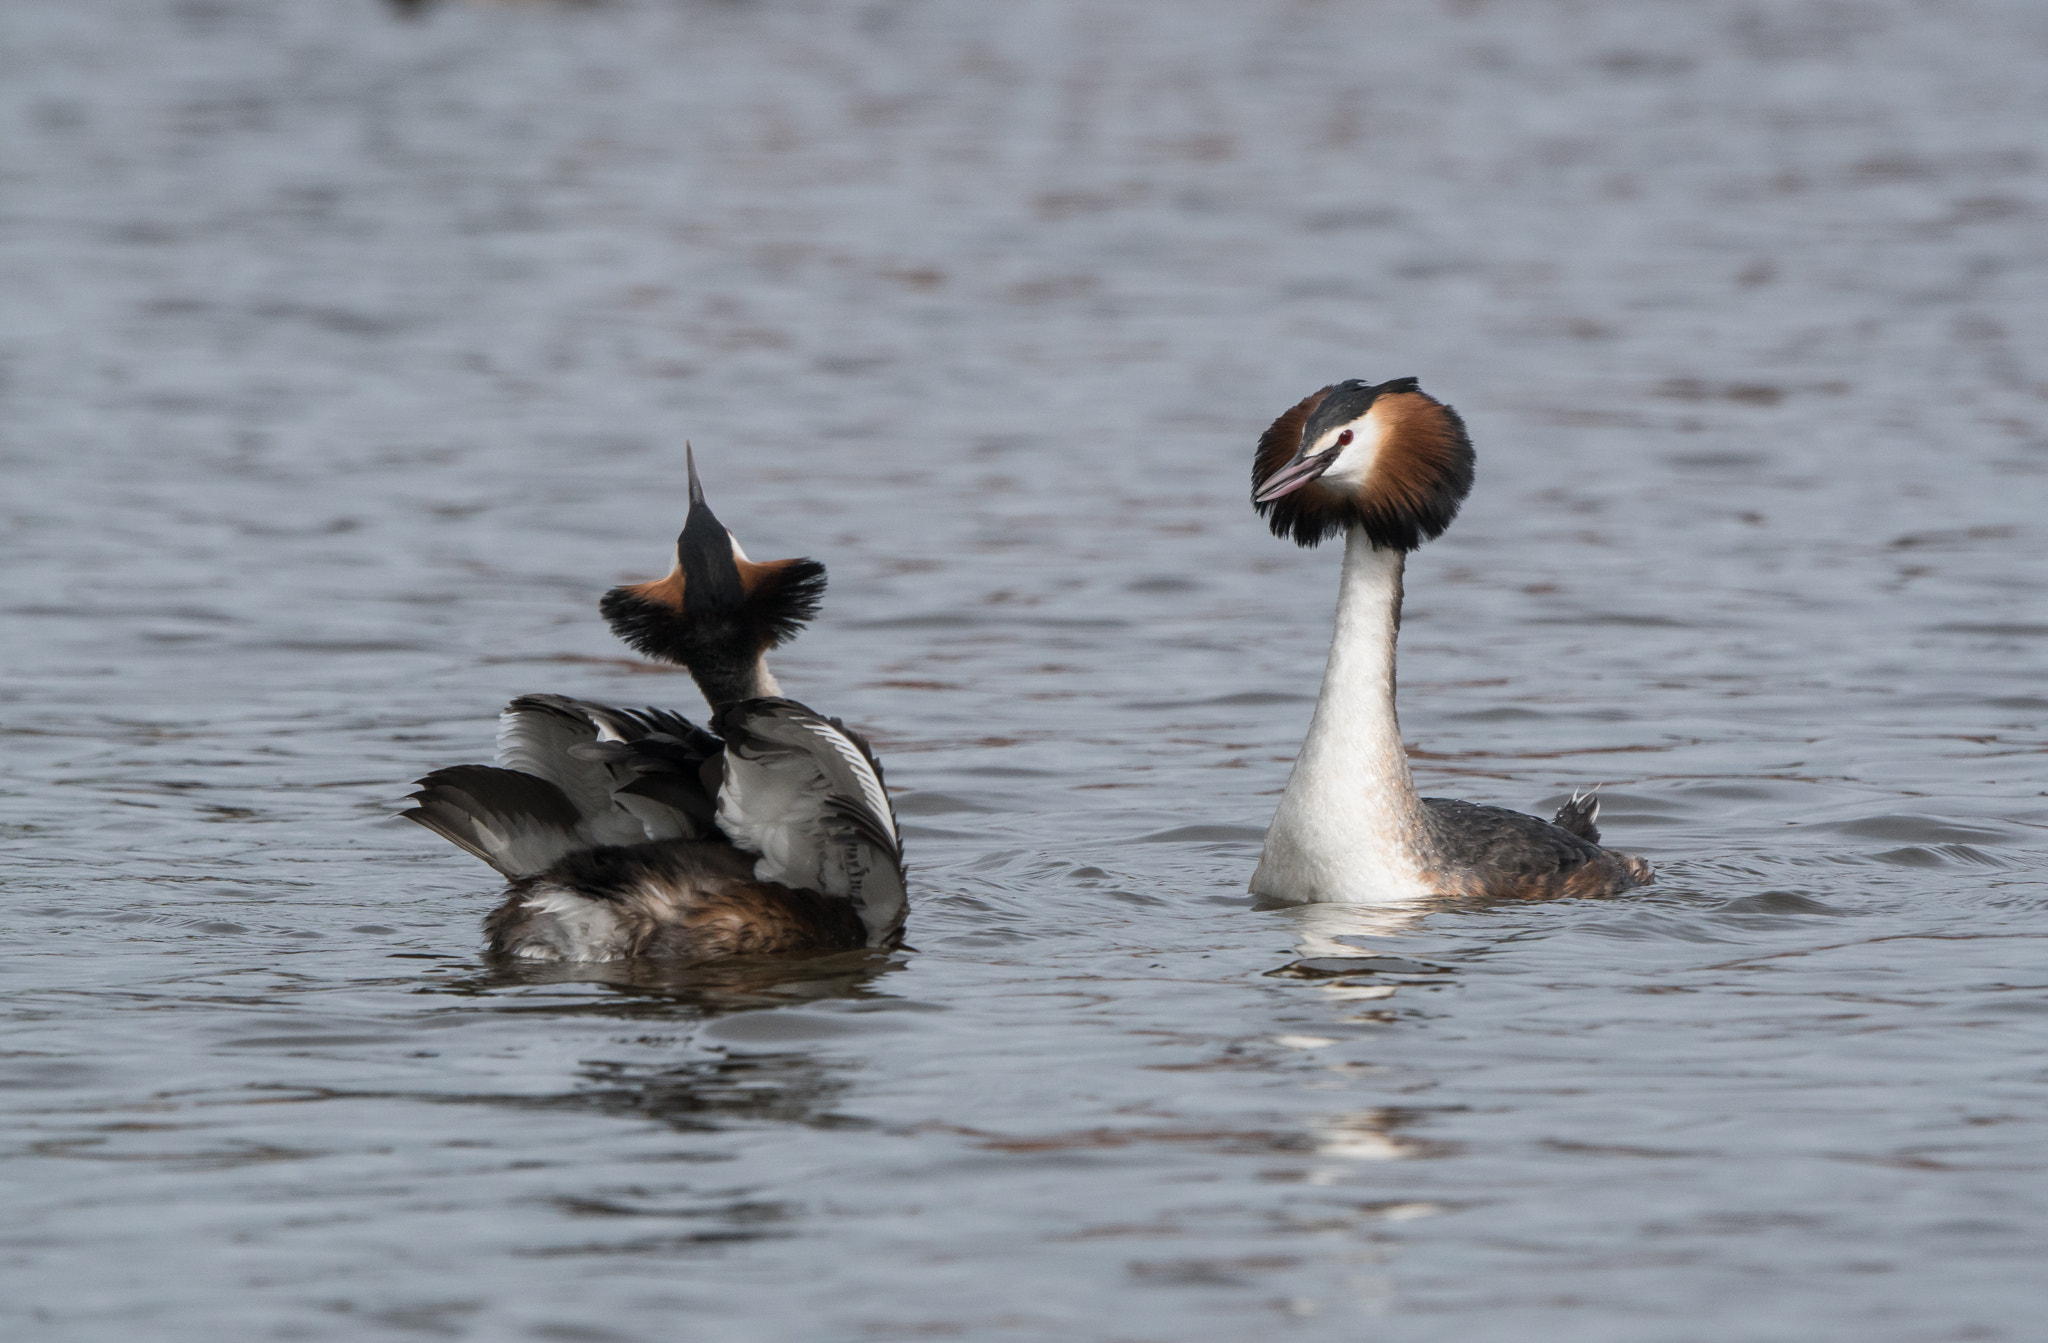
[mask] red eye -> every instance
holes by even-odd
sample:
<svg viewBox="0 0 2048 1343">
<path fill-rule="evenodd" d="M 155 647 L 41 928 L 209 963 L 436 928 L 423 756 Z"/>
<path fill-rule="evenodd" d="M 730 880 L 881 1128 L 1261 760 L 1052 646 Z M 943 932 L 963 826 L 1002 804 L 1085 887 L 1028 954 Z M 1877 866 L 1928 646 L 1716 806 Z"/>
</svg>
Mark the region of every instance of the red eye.
<svg viewBox="0 0 2048 1343">
<path fill-rule="evenodd" d="M 1352 430 L 1348 429 L 1342 431 L 1335 441 L 1334 447 L 1341 448 L 1347 446 L 1353 441 L 1354 435 Z"/>
</svg>

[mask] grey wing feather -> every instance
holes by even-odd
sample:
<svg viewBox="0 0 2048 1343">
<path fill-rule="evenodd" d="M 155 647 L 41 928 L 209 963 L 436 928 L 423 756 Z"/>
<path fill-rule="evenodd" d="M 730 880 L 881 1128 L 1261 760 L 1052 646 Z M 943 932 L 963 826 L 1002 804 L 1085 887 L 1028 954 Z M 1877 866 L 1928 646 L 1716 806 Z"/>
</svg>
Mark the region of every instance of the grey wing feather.
<svg viewBox="0 0 2048 1343">
<path fill-rule="evenodd" d="M 878 764 L 863 738 L 844 725 L 785 698 L 762 698 L 724 705 L 713 720 L 714 729 L 725 741 L 725 775 L 719 794 L 719 826 L 736 845 L 759 856 L 757 876 L 853 899 L 874 946 L 892 943 L 899 935 L 907 912 L 899 827 Z"/>
<path fill-rule="evenodd" d="M 714 719 L 714 728 L 725 741 L 728 761 L 737 753 L 750 760 L 781 752 L 805 756 L 822 776 L 836 802 L 891 848 L 900 847 L 900 832 L 879 764 L 864 739 L 839 720 L 829 719 L 796 702 L 780 698 L 760 698 L 724 706 Z"/>
<path fill-rule="evenodd" d="M 598 844 L 628 844 L 645 842 L 648 837 L 638 819 L 614 805 L 612 796 L 617 780 L 605 761 L 580 754 L 575 748 L 621 734 L 610 729 L 609 715 L 597 712 L 601 707 L 553 695 L 533 695 L 517 698 L 501 713 L 498 740 L 498 765 L 543 779 L 555 785 L 583 819 L 585 832 Z"/>
<path fill-rule="evenodd" d="M 628 710 L 551 695 L 530 695 L 514 700 L 500 716 L 499 765 L 553 782 L 583 818 L 582 829 L 593 845 L 625 845 L 656 839 L 701 838 L 708 832 L 712 796 L 692 784 L 703 759 L 720 749 L 717 740 L 680 716 L 654 709 Z M 650 776 L 677 776 L 649 785 Z"/>
<path fill-rule="evenodd" d="M 1601 857 L 1602 848 L 1569 830 L 1510 809 L 1441 798 L 1423 798 L 1435 848 L 1450 865 L 1459 869 L 1534 876 L 1558 872 Z"/>
<path fill-rule="evenodd" d="M 440 770 L 421 779 L 414 809 L 401 813 L 512 877 L 533 876 L 571 852 L 669 839 L 702 839 L 714 834 L 715 785 L 707 782 L 707 765 L 718 760 L 723 744 L 688 720 L 664 711 L 619 709 L 547 694 L 515 699 L 501 717 L 499 766 L 467 765 Z"/>
<path fill-rule="evenodd" d="M 869 933 L 869 946 L 892 945 L 900 940 L 908 911 L 907 891 L 899 844 L 884 845 L 875 841 L 866 827 L 857 825 L 834 836 L 844 850 L 842 860 L 848 879 L 848 894 Z"/>
<path fill-rule="evenodd" d="M 419 780 L 420 788 L 410 796 L 419 805 L 400 814 L 437 833 L 514 879 L 539 873 L 570 852 L 586 846 L 579 830 L 579 814 L 554 784 L 524 773 L 490 766 L 466 765 L 440 769 Z"/>
</svg>

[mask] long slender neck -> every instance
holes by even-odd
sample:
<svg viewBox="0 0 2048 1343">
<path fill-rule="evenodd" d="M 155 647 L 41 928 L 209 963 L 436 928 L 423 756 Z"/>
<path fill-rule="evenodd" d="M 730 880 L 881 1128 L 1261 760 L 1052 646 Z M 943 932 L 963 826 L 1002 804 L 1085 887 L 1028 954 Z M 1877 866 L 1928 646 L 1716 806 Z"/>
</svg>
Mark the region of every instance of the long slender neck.
<svg viewBox="0 0 2048 1343">
<path fill-rule="evenodd" d="M 1414 787 L 1395 711 L 1395 651 L 1402 597 L 1404 551 L 1376 549 L 1359 526 L 1348 532 L 1332 645 L 1314 716 L 1273 820 L 1250 890 L 1277 900 L 1376 903 L 1418 898 L 1429 893 L 1422 809 Z"/>
<path fill-rule="evenodd" d="M 781 695 L 781 688 L 767 666 L 764 649 L 749 661 L 743 657 L 708 656 L 695 659 L 688 664 L 689 671 L 707 701 L 714 709 L 738 700 Z"/>
</svg>

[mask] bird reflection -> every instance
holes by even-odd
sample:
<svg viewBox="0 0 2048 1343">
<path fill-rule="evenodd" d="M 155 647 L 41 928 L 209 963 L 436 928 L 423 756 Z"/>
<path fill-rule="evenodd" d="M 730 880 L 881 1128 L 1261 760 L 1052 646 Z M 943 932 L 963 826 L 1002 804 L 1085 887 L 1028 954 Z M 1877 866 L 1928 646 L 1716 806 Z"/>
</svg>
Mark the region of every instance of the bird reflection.
<svg viewBox="0 0 2048 1343">
<path fill-rule="evenodd" d="M 1272 907 L 1274 912 L 1293 925 L 1298 958 L 1353 957 L 1361 954 L 1360 945 L 1344 939 L 1371 939 L 1394 937 L 1418 928 L 1430 908 L 1323 903 L 1319 904 L 1291 904 Z"/>
<path fill-rule="evenodd" d="M 481 973 L 433 985 L 435 991 L 502 998 L 501 1011 L 560 1016 L 597 1015 L 688 1026 L 715 1017 L 843 999 L 878 998 L 873 985 L 903 964 L 900 957 L 860 950 L 839 955 L 738 958 L 692 965 L 639 960 L 610 963 L 536 963 L 507 956 L 491 958 Z M 568 1109 L 626 1118 L 654 1119 L 680 1131 L 707 1133 L 747 1121 L 831 1128 L 855 1127 L 865 1122 L 833 1109 L 850 1086 L 844 1066 L 794 1050 L 756 1053 L 707 1053 L 639 1062 L 587 1059 L 578 1064 L 575 1089 L 553 1094 L 480 1094 L 455 1099 L 526 1109 Z M 547 987 L 587 985 L 611 991 L 596 997 L 545 994 Z"/>
<path fill-rule="evenodd" d="M 864 1121 L 836 1113 L 833 1108 L 848 1091 L 851 1082 L 826 1063 L 802 1054 L 758 1054 L 695 1059 L 659 1068 L 591 1060 L 580 1067 L 586 1086 L 552 1101 L 617 1117 L 652 1119 L 684 1132 L 716 1131 L 740 1122 L 793 1124 L 817 1128 L 860 1127 Z"/>
<path fill-rule="evenodd" d="M 872 985 L 904 964 L 901 954 L 860 949 L 832 955 L 787 954 L 684 964 L 644 958 L 611 962 L 535 962 L 508 956 L 486 956 L 482 973 L 439 983 L 443 991 L 480 994 L 519 988 L 588 984 L 601 986 L 637 1003 L 629 1005 L 613 998 L 599 1008 L 638 1016 L 650 1009 L 662 1014 L 674 1007 L 697 1010 L 707 1016 L 838 999 L 858 999 L 872 996 Z"/>
<path fill-rule="evenodd" d="M 1332 1020 L 1355 1022 L 1386 1022 L 1398 1015 L 1377 1004 L 1394 997 L 1402 987 L 1447 984 L 1455 969 L 1376 949 L 1373 940 L 1390 938 L 1414 931 L 1431 909 L 1324 904 L 1287 907 L 1279 912 L 1296 925 L 1295 959 L 1266 973 L 1272 977 L 1309 981 L 1317 995 L 1339 1012 Z"/>
<path fill-rule="evenodd" d="M 1311 1131 L 1316 1155 L 1348 1161 L 1402 1160 L 1442 1154 L 1443 1145 L 1400 1132 L 1423 1117 L 1418 1112 L 1397 1107 L 1375 1107 L 1367 1109 L 1316 1116 L 1312 1121 Z M 1342 1176 L 1341 1170 L 1319 1170 L 1310 1174 L 1311 1183 Z"/>
</svg>

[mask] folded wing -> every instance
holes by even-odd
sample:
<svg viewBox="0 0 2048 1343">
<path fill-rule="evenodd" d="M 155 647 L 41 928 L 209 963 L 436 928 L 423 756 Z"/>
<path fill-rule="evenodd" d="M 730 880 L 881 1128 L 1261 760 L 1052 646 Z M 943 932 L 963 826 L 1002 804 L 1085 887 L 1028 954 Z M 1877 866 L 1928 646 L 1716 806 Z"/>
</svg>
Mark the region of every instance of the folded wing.
<svg viewBox="0 0 2048 1343">
<path fill-rule="evenodd" d="M 907 910 L 899 828 L 878 765 L 864 739 L 843 724 L 784 698 L 757 698 L 724 705 L 713 718 L 713 729 L 725 740 L 723 780 L 717 797 L 717 825 L 736 846 L 757 856 L 756 878 L 850 899 L 859 912 L 871 946 L 891 945 L 899 938 Z"/>
</svg>

